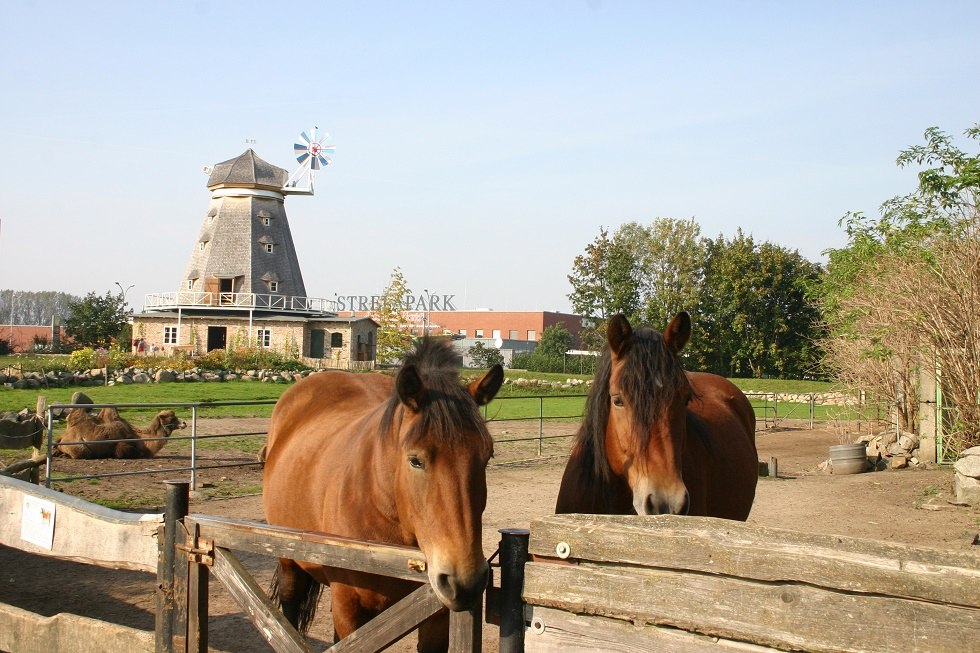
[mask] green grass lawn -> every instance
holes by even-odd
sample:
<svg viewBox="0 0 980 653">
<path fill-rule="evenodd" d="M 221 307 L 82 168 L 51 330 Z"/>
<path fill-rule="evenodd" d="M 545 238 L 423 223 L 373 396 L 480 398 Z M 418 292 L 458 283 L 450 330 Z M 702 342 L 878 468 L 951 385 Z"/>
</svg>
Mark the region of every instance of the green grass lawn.
<svg viewBox="0 0 980 653">
<path fill-rule="evenodd" d="M 44 395 L 49 405 L 69 402 L 73 393 L 80 390 L 86 394 L 96 403 L 126 404 L 130 403 L 195 404 L 210 402 L 237 402 L 276 401 L 290 384 L 233 381 L 218 383 L 192 383 L 144 384 L 58 388 L 31 390 L 0 389 L 0 411 L 18 411 L 36 405 L 38 395 Z M 579 418 L 584 410 L 586 386 L 563 389 L 550 389 L 542 387 L 522 388 L 508 383 L 496 399 L 483 409 L 488 419 L 499 420 L 549 418 Z M 813 393 L 830 392 L 840 388 L 828 382 L 767 379 L 732 379 L 733 383 L 746 392 Z M 199 407 L 199 417 L 268 417 L 272 413 L 273 403 L 250 405 L 226 405 L 214 407 Z M 570 378 L 590 378 L 580 375 L 533 373 L 507 371 L 507 378 L 532 378 L 561 383 Z M 779 416 L 809 417 L 809 405 L 778 402 Z M 158 408 L 126 408 L 126 418 L 148 419 L 157 412 Z M 771 399 L 751 398 L 760 418 L 773 408 Z M 817 406 L 815 419 L 835 419 L 840 408 Z M 465 377 L 480 377 L 480 370 L 465 370 Z"/>
</svg>

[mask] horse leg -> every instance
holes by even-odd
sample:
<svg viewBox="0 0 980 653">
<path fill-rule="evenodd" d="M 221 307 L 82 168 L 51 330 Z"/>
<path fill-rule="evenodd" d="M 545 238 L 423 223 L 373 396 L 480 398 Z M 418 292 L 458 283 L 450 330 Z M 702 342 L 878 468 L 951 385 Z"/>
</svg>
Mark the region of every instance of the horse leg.
<svg viewBox="0 0 980 653">
<path fill-rule="evenodd" d="M 280 558 L 279 563 L 274 575 L 270 593 L 273 600 L 278 602 L 286 619 L 302 634 L 306 633 L 314 618 L 322 585 L 305 571 L 293 560 Z"/>
<path fill-rule="evenodd" d="M 448 611 L 444 610 L 431 617 L 421 624 L 418 630 L 418 639 L 417 652 L 422 653 L 444 653 L 448 651 L 449 645 L 449 622 L 450 616 Z"/>
<path fill-rule="evenodd" d="M 330 588 L 332 617 L 333 617 L 335 643 L 346 637 L 369 621 L 378 614 L 378 610 L 373 610 L 365 606 L 358 588 L 338 583 L 331 583 Z"/>
</svg>

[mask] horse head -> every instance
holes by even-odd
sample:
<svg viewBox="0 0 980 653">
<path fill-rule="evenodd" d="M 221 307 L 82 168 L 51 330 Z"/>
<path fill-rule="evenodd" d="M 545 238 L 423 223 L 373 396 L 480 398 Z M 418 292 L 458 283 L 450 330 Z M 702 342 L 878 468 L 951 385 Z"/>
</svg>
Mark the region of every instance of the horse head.
<svg viewBox="0 0 980 653">
<path fill-rule="evenodd" d="M 608 349 L 608 412 L 605 431 L 605 447 L 609 470 L 615 475 L 626 479 L 633 496 L 633 506 L 637 514 L 687 514 L 689 507 L 689 494 L 682 478 L 682 454 L 687 435 L 687 405 L 694 392 L 680 362 L 679 353 L 688 341 L 692 329 L 689 314 L 682 312 L 674 317 L 663 334 L 648 328 L 633 329 L 625 316 L 617 315 L 610 320 L 607 331 Z"/>
<path fill-rule="evenodd" d="M 429 580 L 439 599 L 449 609 L 458 611 L 470 608 L 482 593 L 488 578 L 488 566 L 482 548 L 482 516 L 487 500 L 486 467 L 492 454 L 492 441 L 478 407 L 491 401 L 503 382 L 503 370 L 497 364 L 485 376 L 466 387 L 460 385 L 456 372 L 431 367 L 427 360 L 418 364 L 409 358 L 396 376 L 395 389 L 402 414 L 397 427 L 398 453 L 395 457 L 394 486 L 398 515 L 403 530 L 414 538 L 426 557 Z"/>
</svg>

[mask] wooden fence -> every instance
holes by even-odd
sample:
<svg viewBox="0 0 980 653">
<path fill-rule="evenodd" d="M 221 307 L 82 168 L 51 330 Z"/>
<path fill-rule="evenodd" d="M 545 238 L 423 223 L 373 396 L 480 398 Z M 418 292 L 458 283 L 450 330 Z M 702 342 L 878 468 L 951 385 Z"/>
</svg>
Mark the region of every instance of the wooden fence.
<svg viewBox="0 0 980 653">
<path fill-rule="evenodd" d="M 111 569 L 127 569 L 153 572 L 157 570 L 157 532 L 164 515 L 154 514 L 142 515 L 115 511 L 42 487 L 10 477 L 0 476 L 0 544 L 35 554 L 79 561 Z M 28 653 L 54 651 L 102 651 L 106 653 L 127 653 L 154 650 L 154 633 L 83 617 L 66 614 L 45 617 L 0 603 L 0 650 L 12 653 Z"/>
<path fill-rule="evenodd" d="M 501 653 L 573 651 L 668 651 L 680 653 L 718 653 L 723 650 L 906 653 L 962 653 L 980 642 L 980 551 L 949 551 L 751 526 L 738 522 L 696 517 L 622 517 L 568 515 L 537 518 L 516 553 L 501 543 L 501 584 L 487 599 L 488 611 L 500 617 Z M 208 579 L 217 577 L 276 651 L 309 651 L 307 645 L 271 603 L 235 555 L 244 552 L 298 559 L 420 582 L 420 589 L 336 646 L 333 651 L 374 651 L 396 640 L 442 608 L 425 579 L 425 561 L 418 549 L 380 545 L 254 523 L 187 514 L 187 482 L 170 484 L 166 514 L 142 515 L 118 512 L 12 478 L 0 478 L 0 544 L 39 554 L 71 559 L 107 567 L 157 572 L 159 587 L 155 633 L 70 615 L 43 617 L 0 603 L 0 650 L 16 653 L 57 650 L 144 651 L 207 651 Z M 482 621 L 479 606 L 471 612 L 451 614 L 451 651 L 480 651 Z"/>
<path fill-rule="evenodd" d="M 596 650 L 625 651 L 719 652 L 723 650 L 905 653 L 919 651 L 959 653 L 974 649 L 980 640 L 980 552 L 943 551 L 881 542 L 758 527 L 719 519 L 669 516 L 645 517 L 607 517 L 568 515 L 542 518 L 532 522 L 529 549 L 535 561 L 526 564 L 523 595 L 531 628 L 525 633 L 525 650 L 531 653 Z"/>
<path fill-rule="evenodd" d="M 0 544 L 33 553 L 78 561 L 110 568 L 156 572 L 159 586 L 154 633 L 74 615 L 42 616 L 0 603 L 0 651 L 11 653 L 38 653 L 56 650 L 99 650 L 107 653 L 158 652 L 207 652 L 208 580 L 213 573 L 276 651 L 305 652 L 310 650 L 301 636 L 287 622 L 237 558 L 233 550 L 273 556 L 300 559 L 356 571 L 383 575 L 419 582 L 420 588 L 331 649 L 338 651 L 378 651 L 402 637 L 444 608 L 427 582 L 426 561 L 420 550 L 408 547 L 388 546 L 261 524 L 187 514 L 188 482 L 169 482 L 166 513 L 144 515 L 119 512 L 13 478 L 0 476 Z M 481 605 L 470 612 L 450 613 L 450 649 L 464 653 L 480 650 L 482 642 Z"/>
</svg>

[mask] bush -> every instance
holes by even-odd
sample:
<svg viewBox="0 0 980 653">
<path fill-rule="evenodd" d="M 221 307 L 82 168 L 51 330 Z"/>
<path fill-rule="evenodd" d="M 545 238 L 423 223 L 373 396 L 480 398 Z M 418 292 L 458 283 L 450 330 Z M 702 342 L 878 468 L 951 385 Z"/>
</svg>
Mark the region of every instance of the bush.
<svg viewBox="0 0 980 653">
<path fill-rule="evenodd" d="M 128 367 L 133 364 L 133 355 L 128 351 L 124 351 L 116 344 L 112 344 L 109 349 L 85 347 L 73 351 L 69 356 L 67 367 L 71 370 L 79 371 L 80 370 L 101 368 L 105 367 L 120 368 Z"/>
<path fill-rule="evenodd" d="M 525 369 L 529 371 L 538 372 L 594 374 L 595 370 L 596 356 L 563 356 L 545 353 L 537 349 L 531 352 L 521 353 L 515 353 L 512 358 L 511 369 Z"/>
</svg>

